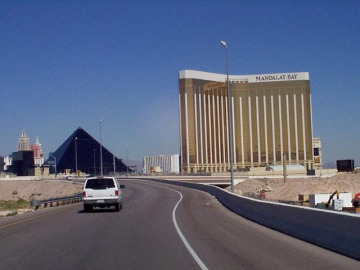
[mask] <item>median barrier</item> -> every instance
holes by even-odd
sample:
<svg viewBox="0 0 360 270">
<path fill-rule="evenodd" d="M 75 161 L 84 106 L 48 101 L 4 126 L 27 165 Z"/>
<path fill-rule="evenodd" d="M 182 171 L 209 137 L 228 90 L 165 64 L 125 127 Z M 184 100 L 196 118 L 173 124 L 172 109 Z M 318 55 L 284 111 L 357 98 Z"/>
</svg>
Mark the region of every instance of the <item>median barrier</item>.
<svg viewBox="0 0 360 270">
<path fill-rule="evenodd" d="M 360 216 L 352 214 L 312 208 L 284 204 L 254 199 L 231 193 L 228 191 L 214 186 L 178 181 L 160 180 L 148 179 L 164 183 L 182 186 L 207 192 L 216 197 L 225 207 L 239 215 L 260 224 L 278 231 L 349 257 L 360 260 Z"/>
</svg>

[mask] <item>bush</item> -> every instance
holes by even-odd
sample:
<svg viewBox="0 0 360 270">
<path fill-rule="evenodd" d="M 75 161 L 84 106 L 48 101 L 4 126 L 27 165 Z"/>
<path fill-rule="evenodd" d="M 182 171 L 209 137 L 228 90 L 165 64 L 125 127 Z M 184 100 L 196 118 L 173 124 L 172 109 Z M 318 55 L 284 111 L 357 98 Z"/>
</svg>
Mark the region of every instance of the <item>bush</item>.
<svg viewBox="0 0 360 270">
<path fill-rule="evenodd" d="M 17 201 L 12 200 L 10 201 L 0 201 L 0 210 L 15 210 L 21 208 L 28 208 L 30 206 L 30 202 L 22 199 L 18 199 Z"/>
<path fill-rule="evenodd" d="M 16 210 L 14 211 L 13 211 L 10 213 L 5 216 L 14 216 L 18 214 Z"/>
</svg>

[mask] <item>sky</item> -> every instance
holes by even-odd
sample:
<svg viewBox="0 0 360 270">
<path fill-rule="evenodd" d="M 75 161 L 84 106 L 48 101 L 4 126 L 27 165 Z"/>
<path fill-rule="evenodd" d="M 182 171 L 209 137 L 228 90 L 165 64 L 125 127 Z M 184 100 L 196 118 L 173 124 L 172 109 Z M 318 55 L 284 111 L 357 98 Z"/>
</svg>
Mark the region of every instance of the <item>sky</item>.
<svg viewBox="0 0 360 270">
<path fill-rule="evenodd" d="M 0 106 L 1 110 L 0 155 L 7 155 L 17 150 L 17 142 L 24 128 L 32 144 L 39 138 L 46 157 L 57 149 L 79 126 L 99 141 L 101 130 L 103 146 L 120 158 L 142 161 L 143 156 L 179 153 L 178 71 L 187 69 L 226 74 L 225 51 L 219 42 L 224 39 L 228 45 L 230 75 L 240 75 L 297 72 L 309 72 L 312 98 L 313 135 L 322 141 L 323 162 L 335 162 L 339 159 L 355 159 L 355 164 L 360 165 L 360 105 L 360 0 L 331 1 L 278 1 L 264 0 L 242 1 L 238 0 L 162 1 L 106 1 L 86 0 L 40 1 L 0 0 Z"/>
</svg>

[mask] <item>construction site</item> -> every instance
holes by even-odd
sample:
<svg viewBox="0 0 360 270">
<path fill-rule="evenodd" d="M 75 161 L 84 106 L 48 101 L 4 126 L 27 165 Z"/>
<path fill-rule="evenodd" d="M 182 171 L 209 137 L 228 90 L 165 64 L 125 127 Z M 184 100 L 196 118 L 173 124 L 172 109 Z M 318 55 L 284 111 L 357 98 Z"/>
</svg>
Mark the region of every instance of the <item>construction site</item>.
<svg viewBox="0 0 360 270">
<path fill-rule="evenodd" d="M 251 176 L 247 178 L 239 179 L 239 181 L 234 187 L 234 192 L 241 195 L 270 201 L 279 202 L 310 207 L 315 207 L 325 209 L 350 212 L 360 214 L 360 209 L 359 204 L 360 198 L 360 172 L 355 171 L 353 172 L 331 173 L 320 176 L 309 177 L 299 176 L 289 176 L 285 179 L 280 176 L 267 176 L 265 177 Z"/>
</svg>

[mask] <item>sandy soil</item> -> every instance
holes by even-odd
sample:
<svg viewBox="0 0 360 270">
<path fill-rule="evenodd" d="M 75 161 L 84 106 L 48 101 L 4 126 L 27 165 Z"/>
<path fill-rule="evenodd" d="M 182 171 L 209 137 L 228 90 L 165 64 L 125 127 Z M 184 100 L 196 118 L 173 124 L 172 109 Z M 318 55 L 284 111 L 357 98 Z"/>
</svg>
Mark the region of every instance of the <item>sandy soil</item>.
<svg viewBox="0 0 360 270">
<path fill-rule="evenodd" d="M 235 186 L 235 192 L 245 195 L 254 194 L 258 194 L 260 189 L 264 189 L 268 188 L 269 192 L 266 192 L 266 198 L 270 200 L 282 200 L 297 201 L 300 194 L 307 195 L 317 193 L 332 193 L 337 190 L 340 192 L 351 192 L 353 197 L 356 193 L 360 193 L 360 173 L 343 173 L 330 177 L 294 178 L 288 177 L 286 182 L 281 178 L 253 178 L 247 179 Z M 56 197 L 69 196 L 82 191 L 82 184 L 75 184 L 71 182 L 50 180 L 0 180 L 0 200 L 16 200 L 21 198 L 26 200 L 41 199 L 47 199 Z"/>
<path fill-rule="evenodd" d="M 81 192 L 83 184 L 75 184 L 71 182 L 60 181 L 50 180 L 0 180 L 0 200 L 6 201 L 9 200 L 15 200 L 22 199 L 30 201 L 36 199 L 42 200 L 57 197 L 70 196 L 76 193 Z"/>
<path fill-rule="evenodd" d="M 245 195 L 258 194 L 258 190 L 268 188 L 269 192 L 266 192 L 266 198 L 270 200 L 280 200 L 297 201 L 300 194 L 307 195 L 317 193 L 332 193 L 336 191 L 343 192 L 351 192 L 353 198 L 356 193 L 360 193 L 360 173 L 342 173 L 331 177 L 294 178 L 288 177 L 285 184 L 283 178 L 269 178 L 255 179 L 253 178 L 245 180 L 234 187 L 236 193 L 239 193 Z"/>
</svg>

